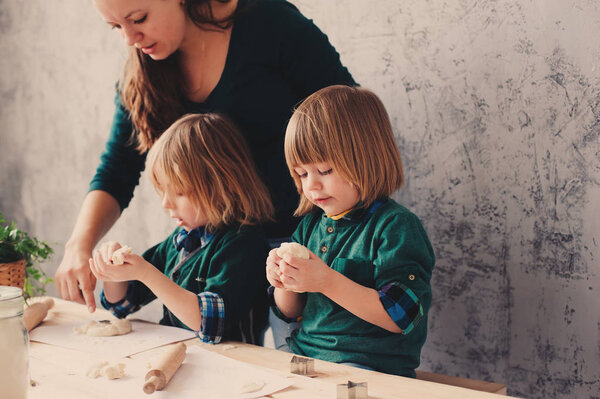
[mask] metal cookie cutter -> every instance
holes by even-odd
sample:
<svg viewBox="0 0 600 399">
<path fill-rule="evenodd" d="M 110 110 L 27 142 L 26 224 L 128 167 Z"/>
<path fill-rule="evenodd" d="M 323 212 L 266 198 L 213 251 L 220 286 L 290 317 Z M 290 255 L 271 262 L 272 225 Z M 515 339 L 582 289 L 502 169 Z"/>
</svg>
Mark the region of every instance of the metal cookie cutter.
<svg viewBox="0 0 600 399">
<path fill-rule="evenodd" d="M 367 382 L 362 382 L 358 383 L 356 382 L 348 381 L 348 384 L 337 384 L 337 399 L 368 399 L 368 389 Z"/>
<path fill-rule="evenodd" d="M 291 373 L 302 375 L 311 376 L 315 375 L 314 366 L 314 359 L 311 359 L 297 356 L 293 356 L 290 363 L 291 367 Z"/>
</svg>

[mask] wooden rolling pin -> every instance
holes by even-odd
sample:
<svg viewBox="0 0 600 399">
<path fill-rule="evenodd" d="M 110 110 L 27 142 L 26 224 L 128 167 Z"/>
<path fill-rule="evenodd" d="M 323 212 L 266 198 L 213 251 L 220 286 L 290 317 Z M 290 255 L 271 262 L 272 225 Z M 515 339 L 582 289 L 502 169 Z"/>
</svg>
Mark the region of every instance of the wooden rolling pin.
<svg viewBox="0 0 600 399">
<path fill-rule="evenodd" d="M 181 342 L 170 346 L 164 351 L 158 362 L 145 376 L 145 383 L 142 390 L 147 394 L 151 394 L 157 390 L 161 390 L 165 387 L 182 363 L 186 355 L 186 345 Z"/>
<path fill-rule="evenodd" d="M 27 307 L 24 311 L 23 318 L 23 322 L 28 332 L 40 324 L 42 320 L 47 316 L 48 310 L 54 306 L 54 300 L 51 298 L 46 298 L 39 302 L 34 303 Z"/>
</svg>

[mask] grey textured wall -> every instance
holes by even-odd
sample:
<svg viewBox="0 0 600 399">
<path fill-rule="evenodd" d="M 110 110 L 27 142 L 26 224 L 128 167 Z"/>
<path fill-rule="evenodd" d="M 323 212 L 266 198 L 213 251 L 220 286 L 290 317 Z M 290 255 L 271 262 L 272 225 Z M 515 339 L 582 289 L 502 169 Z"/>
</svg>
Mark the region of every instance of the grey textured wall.
<svg viewBox="0 0 600 399">
<path fill-rule="evenodd" d="M 466 0 L 428 1 L 298 0 L 294 2 L 328 34 L 357 80 L 380 95 L 391 115 L 406 168 L 407 184 L 396 196 L 423 219 L 439 258 L 432 282 L 435 296 L 431 312 L 429 337 L 423 355 L 423 369 L 474 378 L 507 382 L 510 394 L 536 398 L 600 398 L 600 140 L 600 3 L 594 0 Z M 46 266 L 51 275 L 57 266 L 108 131 L 112 110 L 113 85 L 124 57 L 120 39 L 101 22 L 89 2 L 78 0 L 30 0 L 26 2 L 0 0 L 0 209 L 40 237 L 55 242 L 58 254 Z M 110 235 L 142 250 L 163 237 L 173 227 L 162 213 L 153 190 L 144 177 L 133 202 Z"/>
</svg>

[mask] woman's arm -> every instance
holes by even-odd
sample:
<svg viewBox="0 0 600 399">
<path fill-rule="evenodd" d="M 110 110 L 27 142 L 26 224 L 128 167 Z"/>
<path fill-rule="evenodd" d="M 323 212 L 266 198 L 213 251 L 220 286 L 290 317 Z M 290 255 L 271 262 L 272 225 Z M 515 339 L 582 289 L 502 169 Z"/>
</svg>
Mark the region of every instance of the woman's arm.
<svg viewBox="0 0 600 399">
<path fill-rule="evenodd" d="M 95 287 L 96 281 L 90 270 L 88 261 L 96 244 L 114 224 L 120 215 L 120 208 L 116 200 L 108 193 L 99 190 L 95 190 L 88 193 L 84 200 L 71 236 L 65 246 L 65 253 L 55 275 L 55 279 L 59 293 L 64 299 L 86 304 L 90 312 L 94 311 L 96 306 L 93 292 Z"/>
</svg>

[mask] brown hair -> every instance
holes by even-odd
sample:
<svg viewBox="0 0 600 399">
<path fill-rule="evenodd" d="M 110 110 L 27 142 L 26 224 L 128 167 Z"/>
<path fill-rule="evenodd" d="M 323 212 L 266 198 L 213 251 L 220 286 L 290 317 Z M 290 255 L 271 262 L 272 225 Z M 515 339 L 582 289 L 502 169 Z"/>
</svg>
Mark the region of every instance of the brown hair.
<svg viewBox="0 0 600 399">
<path fill-rule="evenodd" d="M 191 201 L 208 219 L 207 228 L 213 230 L 234 223 L 246 225 L 272 220 L 273 208 L 268 191 L 259 176 L 244 139 L 232 123 L 224 117 L 217 114 L 193 114 L 184 116 L 167 129 L 155 143 L 148 153 L 146 164 L 153 185 L 161 192 L 181 192 L 189 196 Z M 159 176 L 166 178 L 166 187 L 160 185 Z"/>
<path fill-rule="evenodd" d="M 404 183 L 404 179 L 401 158 L 395 142 L 392 128 L 389 117 L 381 100 L 372 92 L 363 88 L 337 85 L 324 88 L 312 94 L 301 103 L 294 112 L 287 127 L 285 139 L 285 151 L 286 161 L 300 196 L 300 203 L 294 215 L 304 215 L 313 209 L 314 205 L 304 196 L 300 179 L 294 168 L 300 164 L 327 162 L 345 179 L 358 189 L 362 206 L 366 207 L 379 198 L 387 198 Z"/>
<path fill-rule="evenodd" d="M 136 142 L 139 153 L 143 153 L 150 149 L 160 135 L 164 131 L 185 112 L 183 104 L 186 100 L 184 89 L 184 83 L 177 59 L 177 52 L 162 60 L 154 60 L 135 47 L 130 47 L 127 61 L 124 66 L 119 86 L 119 93 L 124 106 L 129 112 L 134 128 L 132 135 L 132 142 Z M 239 12 L 239 8 L 232 14 L 222 19 L 215 19 L 211 4 L 212 0 L 186 0 L 183 5 L 186 14 L 197 27 L 208 30 L 207 25 L 212 25 L 216 28 L 225 29 L 229 27 Z M 227 4 L 230 0 L 215 0 Z"/>
</svg>

